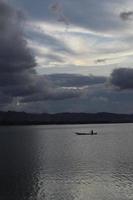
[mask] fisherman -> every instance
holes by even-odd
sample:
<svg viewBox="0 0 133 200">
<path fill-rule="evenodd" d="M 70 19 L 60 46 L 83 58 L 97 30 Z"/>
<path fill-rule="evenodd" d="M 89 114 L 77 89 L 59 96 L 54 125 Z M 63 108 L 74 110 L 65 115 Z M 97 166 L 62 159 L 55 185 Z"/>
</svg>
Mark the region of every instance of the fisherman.
<svg viewBox="0 0 133 200">
<path fill-rule="evenodd" d="M 95 134 L 94 133 L 92 129 L 91 131 L 91 135 Z"/>
</svg>

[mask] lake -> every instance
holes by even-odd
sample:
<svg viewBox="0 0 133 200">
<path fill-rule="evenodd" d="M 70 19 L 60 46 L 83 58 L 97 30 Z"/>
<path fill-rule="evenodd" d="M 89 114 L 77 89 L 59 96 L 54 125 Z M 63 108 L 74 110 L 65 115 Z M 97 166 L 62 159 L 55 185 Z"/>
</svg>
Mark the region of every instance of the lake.
<svg viewBox="0 0 133 200">
<path fill-rule="evenodd" d="M 98 125 L 75 125 L 31 126 L 16 126 L 0 127 L 0 199 L 5 200 L 133 200 L 133 124 L 100 124 Z M 90 136 L 81 136 L 75 135 L 75 132 L 88 132 L 92 129 L 98 132 L 98 135 Z"/>
</svg>

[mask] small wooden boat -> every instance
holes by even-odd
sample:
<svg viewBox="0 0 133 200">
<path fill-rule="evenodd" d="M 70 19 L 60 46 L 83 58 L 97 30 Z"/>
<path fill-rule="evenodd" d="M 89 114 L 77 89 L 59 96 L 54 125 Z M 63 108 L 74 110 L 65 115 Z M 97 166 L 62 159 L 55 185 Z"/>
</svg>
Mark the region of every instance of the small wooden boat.
<svg viewBox="0 0 133 200">
<path fill-rule="evenodd" d="M 84 133 L 82 132 L 77 132 L 74 134 L 79 135 L 97 135 L 97 132 Z"/>
</svg>

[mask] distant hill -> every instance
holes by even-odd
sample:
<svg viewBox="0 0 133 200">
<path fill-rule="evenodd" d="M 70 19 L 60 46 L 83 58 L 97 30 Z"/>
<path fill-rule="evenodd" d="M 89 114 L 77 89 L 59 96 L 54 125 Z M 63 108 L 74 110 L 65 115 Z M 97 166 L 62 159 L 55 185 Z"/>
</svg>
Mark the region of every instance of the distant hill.
<svg viewBox="0 0 133 200">
<path fill-rule="evenodd" d="M 133 123 L 133 114 L 119 114 L 100 112 L 102 113 L 64 113 L 50 114 L 46 113 L 38 114 L 34 114 L 22 112 L 16 112 L 12 111 L 4 112 L 0 111 L 0 125 L 30 125 L 49 124 L 85 124 L 104 123 Z"/>
</svg>

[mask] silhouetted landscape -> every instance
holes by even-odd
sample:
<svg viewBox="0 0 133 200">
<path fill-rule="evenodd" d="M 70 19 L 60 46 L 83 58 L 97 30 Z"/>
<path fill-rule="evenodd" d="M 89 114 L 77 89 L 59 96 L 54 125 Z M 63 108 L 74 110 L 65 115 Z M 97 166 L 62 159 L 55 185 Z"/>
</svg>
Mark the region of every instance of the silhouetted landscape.
<svg viewBox="0 0 133 200">
<path fill-rule="evenodd" d="M 32 125 L 58 124 L 82 124 L 109 123 L 132 123 L 133 121 L 133 114 L 119 114 L 102 112 L 100 113 L 65 113 L 47 114 L 49 113 L 36 114 L 21 112 L 12 112 L 14 111 L 2 112 L 1 110 L 0 115 L 0 125 Z"/>
</svg>

